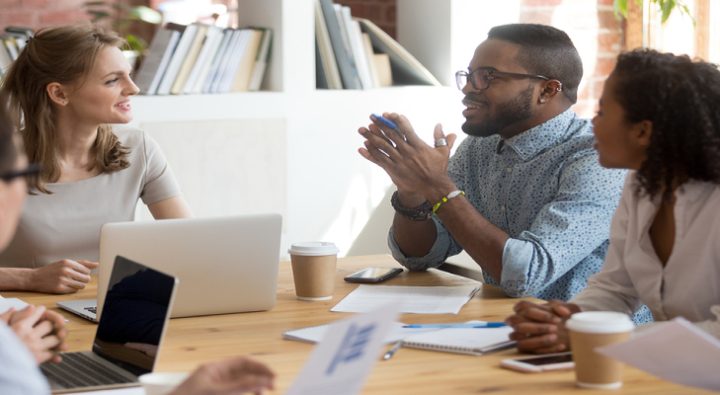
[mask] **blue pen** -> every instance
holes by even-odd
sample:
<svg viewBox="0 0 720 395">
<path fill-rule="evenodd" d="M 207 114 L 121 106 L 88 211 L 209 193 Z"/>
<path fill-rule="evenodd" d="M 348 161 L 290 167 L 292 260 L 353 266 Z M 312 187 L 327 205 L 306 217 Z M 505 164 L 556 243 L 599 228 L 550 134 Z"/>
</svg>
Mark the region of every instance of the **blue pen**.
<svg viewBox="0 0 720 395">
<path fill-rule="evenodd" d="M 372 113 L 372 117 L 373 117 L 388 127 L 395 130 L 395 131 L 399 132 L 398 126 L 392 121 L 380 115 Z"/>
<path fill-rule="evenodd" d="M 426 328 L 434 328 L 438 329 L 451 328 L 498 328 L 507 326 L 502 322 L 489 322 L 485 323 L 449 323 L 427 324 L 412 324 L 404 325 L 403 328 L 413 328 L 417 329 Z"/>
</svg>

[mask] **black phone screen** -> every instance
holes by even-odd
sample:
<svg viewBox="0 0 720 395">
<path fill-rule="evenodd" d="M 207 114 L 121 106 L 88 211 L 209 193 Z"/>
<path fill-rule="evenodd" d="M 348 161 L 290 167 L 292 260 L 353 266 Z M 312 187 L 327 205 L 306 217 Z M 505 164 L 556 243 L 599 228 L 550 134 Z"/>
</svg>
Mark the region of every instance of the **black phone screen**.
<svg viewBox="0 0 720 395">
<path fill-rule="evenodd" d="M 572 356 L 571 352 L 566 354 L 540 357 L 528 358 L 519 359 L 518 361 L 532 365 L 539 366 L 544 365 L 561 363 L 568 362 L 572 362 Z"/>
</svg>

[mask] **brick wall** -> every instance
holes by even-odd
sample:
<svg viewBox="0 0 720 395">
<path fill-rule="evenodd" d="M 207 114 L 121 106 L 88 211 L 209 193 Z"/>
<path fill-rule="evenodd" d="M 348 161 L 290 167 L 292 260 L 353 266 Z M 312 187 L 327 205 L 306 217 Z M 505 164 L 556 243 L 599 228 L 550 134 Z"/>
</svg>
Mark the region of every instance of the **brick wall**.
<svg viewBox="0 0 720 395">
<path fill-rule="evenodd" d="M 16 25 L 36 29 L 44 26 L 65 24 L 81 20 L 87 20 L 88 18 L 83 8 L 83 3 L 87 0 L 0 0 L 0 29 L 4 29 L 7 25 Z"/>
<path fill-rule="evenodd" d="M 372 21 L 390 35 L 396 38 L 396 0 L 334 0 L 335 3 L 350 6 L 352 11 L 352 15 L 368 19 Z"/>
</svg>

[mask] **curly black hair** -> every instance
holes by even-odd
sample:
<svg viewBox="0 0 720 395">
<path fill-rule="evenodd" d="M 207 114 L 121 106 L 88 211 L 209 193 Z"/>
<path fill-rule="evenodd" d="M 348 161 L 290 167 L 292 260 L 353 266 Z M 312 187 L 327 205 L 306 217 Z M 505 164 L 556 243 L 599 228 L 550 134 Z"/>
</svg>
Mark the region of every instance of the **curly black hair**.
<svg viewBox="0 0 720 395">
<path fill-rule="evenodd" d="M 640 190 L 652 197 L 662 194 L 663 199 L 670 199 L 674 187 L 690 179 L 720 184 L 720 71 L 717 65 L 698 60 L 694 61 L 684 55 L 680 56 L 648 49 L 637 49 L 620 55 L 612 75 L 616 79 L 613 94 L 625 111 L 626 120 L 633 123 L 645 120 L 652 122 L 652 132 L 645 159 L 637 173 Z"/>
</svg>

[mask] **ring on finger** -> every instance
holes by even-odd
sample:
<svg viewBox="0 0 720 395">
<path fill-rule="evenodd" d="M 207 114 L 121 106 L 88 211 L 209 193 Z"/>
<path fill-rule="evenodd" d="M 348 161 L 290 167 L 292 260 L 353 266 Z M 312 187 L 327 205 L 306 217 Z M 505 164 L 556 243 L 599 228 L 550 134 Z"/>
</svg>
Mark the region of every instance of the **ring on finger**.
<svg viewBox="0 0 720 395">
<path fill-rule="evenodd" d="M 441 147 L 449 145 L 447 143 L 447 142 L 446 138 L 442 137 L 441 138 L 435 139 L 434 146 L 437 147 Z"/>
</svg>

